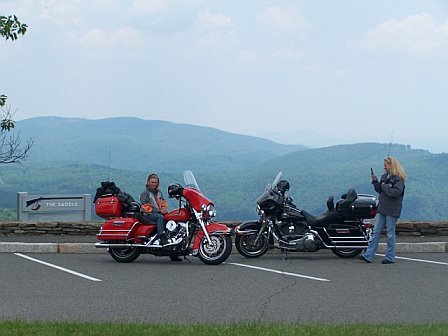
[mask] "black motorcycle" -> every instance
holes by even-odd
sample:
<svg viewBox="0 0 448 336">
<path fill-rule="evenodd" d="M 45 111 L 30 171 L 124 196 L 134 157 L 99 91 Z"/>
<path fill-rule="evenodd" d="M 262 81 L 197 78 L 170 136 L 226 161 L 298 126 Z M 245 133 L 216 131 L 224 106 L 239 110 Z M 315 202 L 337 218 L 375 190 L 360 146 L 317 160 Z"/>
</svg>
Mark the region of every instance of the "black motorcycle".
<svg viewBox="0 0 448 336">
<path fill-rule="evenodd" d="M 278 248 L 285 252 L 315 252 L 321 249 L 329 249 L 336 255 L 342 258 L 353 258 L 367 248 L 372 232 L 372 225 L 363 220 L 374 218 L 377 212 L 378 200 L 376 196 L 361 194 L 357 194 L 355 190 L 351 189 L 335 204 L 331 195 L 327 202 L 327 211 L 319 217 L 297 207 L 288 193 L 290 186 L 288 180 L 283 180 L 281 171 L 272 183 L 268 185 L 263 193 L 256 201 L 259 220 L 245 222 L 235 228 L 235 245 L 239 253 L 248 258 L 254 258 L 262 256 L 271 248 Z"/>
</svg>

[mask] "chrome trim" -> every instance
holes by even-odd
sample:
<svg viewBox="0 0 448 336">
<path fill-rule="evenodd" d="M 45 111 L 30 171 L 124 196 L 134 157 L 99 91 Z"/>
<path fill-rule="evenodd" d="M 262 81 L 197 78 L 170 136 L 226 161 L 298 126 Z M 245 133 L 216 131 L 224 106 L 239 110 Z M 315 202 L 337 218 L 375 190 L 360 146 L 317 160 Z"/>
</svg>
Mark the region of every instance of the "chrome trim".
<svg viewBox="0 0 448 336">
<path fill-rule="evenodd" d="M 102 235 L 107 236 L 116 235 L 120 234 L 121 235 L 126 235 L 126 237 L 128 237 L 130 233 L 139 222 L 137 221 L 135 221 L 130 228 L 131 229 L 125 230 L 106 230 L 100 229 L 100 231 L 96 236 Z M 124 221 L 116 221 L 123 224 L 126 222 Z"/>
<path fill-rule="evenodd" d="M 102 235 L 100 236 L 107 237 L 115 237 L 119 235 L 124 237 L 123 238 L 123 239 L 127 237 L 128 236 L 127 234 L 111 233 L 100 233 L 102 234 L 97 234 L 97 236 Z"/>
<path fill-rule="evenodd" d="M 100 248 L 106 248 L 113 247 L 111 248 L 118 247 L 128 248 L 133 247 L 148 247 L 147 245 L 141 244 L 132 244 L 120 243 L 122 244 L 116 243 L 118 244 L 110 243 L 105 243 L 97 242 L 96 244 L 95 242 L 95 247 Z"/>
<path fill-rule="evenodd" d="M 101 230 L 99 234 L 96 235 L 102 234 L 113 233 L 128 233 L 131 231 L 129 230 Z"/>
<path fill-rule="evenodd" d="M 242 230 L 236 229 L 235 232 L 237 234 L 242 235 L 255 234 L 253 233 L 257 234 L 258 232 L 258 230 L 252 230 L 254 229 L 246 230 Z"/>
<path fill-rule="evenodd" d="M 324 246 L 329 249 L 365 249 L 369 246 L 368 245 L 360 246 L 362 245 L 348 246 L 343 245 L 339 246 L 335 246 L 327 245 L 324 242 Z"/>
<path fill-rule="evenodd" d="M 337 242 L 333 242 L 333 244 L 335 244 L 339 246 L 341 244 L 366 244 L 369 242 L 365 241 L 339 241 Z"/>
<path fill-rule="evenodd" d="M 335 249 L 333 248 L 340 249 L 366 249 L 368 246 L 367 242 L 366 245 L 328 245 L 323 242 L 323 244 L 326 248 L 331 249 Z"/>
<path fill-rule="evenodd" d="M 366 238 L 362 235 L 363 236 L 349 236 L 339 237 L 335 237 L 329 236 L 330 239 L 364 239 Z"/>
<path fill-rule="evenodd" d="M 217 235 L 229 235 L 233 232 L 229 231 L 215 231 L 211 233 L 210 232 L 210 236 Z"/>
<path fill-rule="evenodd" d="M 309 232 L 313 233 L 315 236 L 316 237 L 323 243 L 324 243 L 323 239 L 322 238 L 317 231 L 310 229 Z M 325 228 L 324 229 L 326 232 Z"/>
<path fill-rule="evenodd" d="M 202 229 L 205 236 L 209 245 L 212 245 L 212 243 L 204 222 L 202 219 L 202 214 L 197 212 L 195 209 L 192 209 L 196 217 L 198 222 L 199 222 L 201 229 Z"/>
</svg>

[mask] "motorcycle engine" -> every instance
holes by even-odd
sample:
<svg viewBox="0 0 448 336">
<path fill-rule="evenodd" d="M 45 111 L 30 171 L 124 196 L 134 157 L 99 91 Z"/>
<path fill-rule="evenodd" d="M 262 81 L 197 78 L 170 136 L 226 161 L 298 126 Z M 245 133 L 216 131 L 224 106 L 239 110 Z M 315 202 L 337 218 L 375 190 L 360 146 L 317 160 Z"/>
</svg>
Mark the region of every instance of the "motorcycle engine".
<svg viewBox="0 0 448 336">
<path fill-rule="evenodd" d="M 184 240 L 188 235 L 188 224 L 183 222 L 176 223 L 175 221 L 171 220 L 166 223 L 166 227 L 167 237 L 169 242 L 177 244 Z"/>
<path fill-rule="evenodd" d="M 302 252 L 314 252 L 320 249 L 320 240 L 316 239 L 314 235 L 311 233 L 306 233 L 303 237 L 299 239 L 292 242 L 290 243 L 295 243 L 297 247 L 297 251 Z"/>
<path fill-rule="evenodd" d="M 277 219 L 276 223 L 283 237 L 287 239 L 292 238 L 297 235 L 301 235 L 304 229 L 305 225 L 301 223 L 297 222 L 287 221 L 278 221 Z"/>
</svg>

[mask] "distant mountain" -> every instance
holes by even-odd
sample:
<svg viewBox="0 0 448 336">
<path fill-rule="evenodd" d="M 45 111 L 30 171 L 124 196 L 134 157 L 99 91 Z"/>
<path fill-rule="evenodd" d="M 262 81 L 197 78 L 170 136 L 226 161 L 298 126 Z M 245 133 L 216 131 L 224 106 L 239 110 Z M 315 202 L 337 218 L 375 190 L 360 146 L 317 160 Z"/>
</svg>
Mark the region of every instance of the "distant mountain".
<svg viewBox="0 0 448 336">
<path fill-rule="evenodd" d="M 51 161 L 96 164 L 121 169 L 164 172 L 181 171 L 187 168 L 203 171 L 245 168 L 283 154 L 304 149 L 302 145 L 283 145 L 265 139 L 226 132 L 217 129 L 192 125 L 125 117 L 96 120 L 53 117 L 37 117 L 17 122 L 16 130 L 22 132 L 22 137 L 34 139 L 34 144 L 28 162 L 47 162 Z"/>
<path fill-rule="evenodd" d="M 343 145 L 297 151 L 267 159 L 263 162 L 248 164 L 244 169 L 212 170 L 193 170 L 202 191 L 215 202 L 219 220 L 246 220 L 256 218 L 255 201 L 265 188 L 267 184 L 272 182 L 278 171 L 282 171 L 283 177 L 291 183 L 290 193 L 298 206 L 316 214 L 324 211 L 327 197 L 333 195 L 336 201 L 342 193 L 353 187 L 360 193 L 376 194 L 370 182 L 370 167 L 379 177 L 383 171 L 383 158 L 389 154 L 398 157 L 408 174 L 402 219 L 435 221 L 448 219 L 448 209 L 446 205 L 446 195 L 448 195 L 448 154 L 433 154 L 424 150 L 414 150 L 407 146 L 370 143 Z M 116 169 L 105 166 L 81 163 L 25 162 L 24 166 L 16 165 L 0 165 L 0 208 L 15 208 L 17 191 L 27 191 L 32 194 L 85 193 L 94 194 L 101 181 L 112 180 L 121 188 L 137 198 L 143 187 L 148 171 Z M 162 169 L 160 173 L 162 189 L 166 196 L 166 189 L 170 183 L 176 182 L 183 183 L 181 169 L 190 169 L 180 166 L 175 170 Z M 170 200 L 170 208 L 176 207 L 176 200 Z"/>
<path fill-rule="evenodd" d="M 312 209 L 316 211 L 324 211 L 326 198 L 331 195 L 338 197 L 344 192 L 353 187 L 360 193 L 376 194 L 370 182 L 370 167 L 378 177 L 384 173 L 383 166 L 383 159 L 389 155 L 397 157 L 405 169 L 408 177 L 406 182 L 405 199 L 403 206 L 402 217 L 408 219 L 435 220 L 448 219 L 448 209 L 446 209 L 445 200 L 448 193 L 448 162 L 448 154 L 433 154 L 428 151 L 419 149 L 412 149 L 408 146 L 395 144 L 362 143 L 350 145 L 341 145 L 290 153 L 264 163 L 257 168 L 258 174 L 273 175 L 273 171 L 282 171 L 285 178 L 289 180 L 291 184 L 290 192 L 304 209 Z"/>
</svg>

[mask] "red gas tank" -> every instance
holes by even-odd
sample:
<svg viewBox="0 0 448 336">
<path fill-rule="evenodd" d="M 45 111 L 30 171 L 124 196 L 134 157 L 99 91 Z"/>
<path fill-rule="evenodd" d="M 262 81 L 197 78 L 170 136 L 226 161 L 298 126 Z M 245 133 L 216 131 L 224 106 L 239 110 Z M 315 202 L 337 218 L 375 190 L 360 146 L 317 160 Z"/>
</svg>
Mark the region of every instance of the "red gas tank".
<svg viewBox="0 0 448 336">
<path fill-rule="evenodd" d="M 186 222 L 190 220 L 191 216 L 190 217 L 190 212 L 185 208 L 181 208 L 179 209 L 175 209 L 165 214 L 164 213 L 164 218 L 167 223 L 170 220 L 172 220 L 176 222 Z"/>
</svg>

